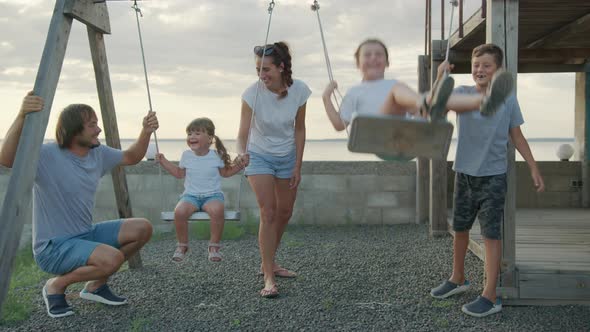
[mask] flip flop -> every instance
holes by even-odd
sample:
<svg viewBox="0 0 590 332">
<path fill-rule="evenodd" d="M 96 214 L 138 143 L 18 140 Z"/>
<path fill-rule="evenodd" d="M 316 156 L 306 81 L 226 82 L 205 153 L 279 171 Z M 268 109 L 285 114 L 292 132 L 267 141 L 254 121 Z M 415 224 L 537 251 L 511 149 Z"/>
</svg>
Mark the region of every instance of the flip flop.
<svg viewBox="0 0 590 332">
<path fill-rule="evenodd" d="M 263 288 L 260 292 L 260 296 L 264 298 L 275 298 L 279 296 L 277 285 L 275 284 L 269 289 Z"/>
<path fill-rule="evenodd" d="M 281 268 L 278 269 L 273 271 L 275 276 L 277 277 L 286 278 L 295 278 L 297 277 L 297 273 L 281 267 Z"/>
<path fill-rule="evenodd" d="M 297 277 L 298 274 L 296 272 L 288 270 L 289 269 L 283 268 L 282 267 L 273 271 L 275 276 L 277 277 L 286 278 L 293 278 Z M 264 276 L 264 274 L 260 269 L 258 272 L 258 276 Z"/>
</svg>

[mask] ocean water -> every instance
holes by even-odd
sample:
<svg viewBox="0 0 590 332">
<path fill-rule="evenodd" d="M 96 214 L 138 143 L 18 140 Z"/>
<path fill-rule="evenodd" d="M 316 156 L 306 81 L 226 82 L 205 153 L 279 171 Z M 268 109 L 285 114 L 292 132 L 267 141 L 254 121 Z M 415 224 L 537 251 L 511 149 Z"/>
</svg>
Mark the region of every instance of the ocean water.
<svg viewBox="0 0 590 332">
<path fill-rule="evenodd" d="M 354 153 L 347 150 L 347 141 L 343 139 L 336 139 L 334 140 L 309 140 L 306 142 L 303 161 L 372 161 L 381 160 L 372 154 Z M 574 138 L 533 138 L 528 140 L 534 157 L 539 161 L 557 161 L 556 151 L 560 145 L 565 144 L 574 145 Z M 184 139 L 160 139 L 158 142 L 159 150 L 170 160 L 179 160 L 182 152 L 188 148 Z M 456 140 L 452 140 L 447 160 L 454 160 L 456 151 Z M 233 154 L 235 150 L 235 140 L 223 140 L 224 146 Z M 128 139 L 121 139 L 122 148 L 126 148 L 134 142 L 134 140 Z M 523 159 L 517 151 L 515 159 L 522 161 Z"/>
</svg>

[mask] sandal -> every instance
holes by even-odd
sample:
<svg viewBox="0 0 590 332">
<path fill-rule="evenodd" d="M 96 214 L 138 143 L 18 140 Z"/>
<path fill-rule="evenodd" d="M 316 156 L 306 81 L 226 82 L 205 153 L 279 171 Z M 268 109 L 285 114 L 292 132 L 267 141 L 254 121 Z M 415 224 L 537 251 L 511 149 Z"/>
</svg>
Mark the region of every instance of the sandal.
<svg viewBox="0 0 590 332">
<path fill-rule="evenodd" d="M 172 258 L 172 260 L 176 262 L 180 262 L 183 261 L 188 252 L 189 248 L 188 244 L 186 243 L 177 243 L 177 246 Z M 185 248 L 184 250 L 182 249 Z"/>
<path fill-rule="evenodd" d="M 208 260 L 212 262 L 219 262 L 222 260 L 222 256 L 219 250 L 221 247 L 222 246 L 218 243 L 215 243 L 209 242 L 208 247 Z M 213 248 L 217 248 L 217 251 L 212 251 L 211 249 Z"/>
<path fill-rule="evenodd" d="M 279 294 L 278 289 L 276 284 L 272 284 L 274 285 L 269 289 L 263 288 L 260 292 L 260 296 L 264 298 L 275 298 L 279 296 Z"/>
</svg>

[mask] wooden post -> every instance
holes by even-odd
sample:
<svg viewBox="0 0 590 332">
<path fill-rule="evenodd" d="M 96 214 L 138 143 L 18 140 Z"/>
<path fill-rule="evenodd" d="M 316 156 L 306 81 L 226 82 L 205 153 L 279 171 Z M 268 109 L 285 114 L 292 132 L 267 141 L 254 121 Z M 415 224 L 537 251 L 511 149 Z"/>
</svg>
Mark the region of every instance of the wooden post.
<svg viewBox="0 0 590 332">
<path fill-rule="evenodd" d="M 501 273 L 498 284 L 500 288 L 497 293 L 504 298 L 518 296 L 518 279 L 516 267 L 516 252 L 515 248 L 516 242 L 516 183 L 515 150 L 513 145 L 509 142 L 508 151 L 507 190 L 502 231 L 502 250 Z M 505 69 L 513 74 L 515 85 L 518 71 L 518 13 L 519 9 L 518 0 L 487 0 L 486 42 L 495 44 L 502 48 L 505 54 Z"/>
<path fill-rule="evenodd" d="M 90 26 L 87 27 L 88 36 L 95 74 L 98 94 L 106 140 L 109 146 L 117 149 L 121 149 L 119 134 L 114 103 L 110 78 L 108 67 L 107 57 L 103 34 Z M 116 167 L 111 173 L 119 215 L 120 218 L 132 218 L 132 212 L 125 172 L 122 167 Z M 130 268 L 138 268 L 142 267 L 141 258 L 139 252 L 128 259 Z"/>
<path fill-rule="evenodd" d="M 430 212 L 429 216 L 430 222 L 430 235 L 434 237 L 448 236 L 447 205 L 447 160 L 430 160 L 430 196 L 429 200 Z M 436 80 L 437 72 L 438 67 L 445 57 L 446 41 L 440 40 L 432 40 L 432 53 L 430 71 L 431 69 L 431 81 L 433 85 Z"/>
<path fill-rule="evenodd" d="M 428 223 L 429 217 L 429 159 L 425 158 L 417 158 L 416 181 L 416 223 Z M 423 93 L 427 91 L 430 86 L 429 57 L 424 55 L 418 57 L 418 86 L 419 92 Z"/>
<path fill-rule="evenodd" d="M 0 250 L 2 259 L 0 259 L 0 309 L 8 291 L 14 258 L 16 254 L 24 223 L 25 214 L 23 210 L 29 207 L 34 179 L 36 174 L 40 150 L 46 130 L 53 100 L 61 71 L 72 23 L 72 19 L 63 15 L 65 0 L 57 0 L 55 6 L 34 87 L 34 94 L 44 99 L 44 109 L 40 112 L 27 115 L 20 139 L 0 216 Z"/>
<path fill-rule="evenodd" d="M 575 94 L 575 135 L 576 145 L 575 149 L 581 162 L 582 172 L 582 207 L 586 208 L 590 207 L 590 101 L 590 74 L 587 72 L 576 73 Z"/>
</svg>

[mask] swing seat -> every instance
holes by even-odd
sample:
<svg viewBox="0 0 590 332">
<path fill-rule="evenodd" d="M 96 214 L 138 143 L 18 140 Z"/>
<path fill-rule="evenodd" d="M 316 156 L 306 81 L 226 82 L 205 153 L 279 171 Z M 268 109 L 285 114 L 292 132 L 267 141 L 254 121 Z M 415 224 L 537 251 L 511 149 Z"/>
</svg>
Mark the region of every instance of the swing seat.
<svg viewBox="0 0 590 332">
<path fill-rule="evenodd" d="M 210 219 L 209 215 L 205 212 L 194 212 L 189 218 L 189 222 L 194 221 L 209 221 Z M 240 212 L 236 211 L 226 210 L 224 213 L 225 217 L 224 217 L 226 221 L 240 221 Z M 170 222 L 174 220 L 174 214 L 173 210 L 168 212 L 161 212 L 161 219 L 165 221 Z"/>
<path fill-rule="evenodd" d="M 348 144 L 348 148 L 351 152 L 376 153 L 381 159 L 395 161 L 407 161 L 417 157 L 446 160 L 452 137 L 454 126 L 445 120 L 431 121 L 420 118 L 409 118 L 392 115 L 355 115 L 352 120 Z"/>
</svg>

